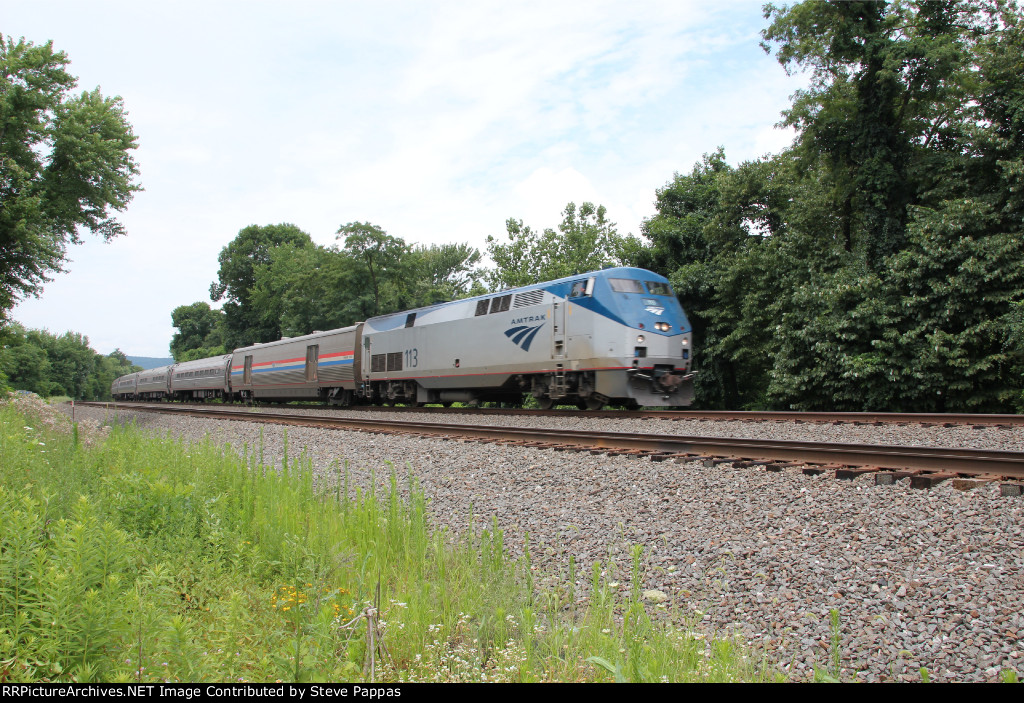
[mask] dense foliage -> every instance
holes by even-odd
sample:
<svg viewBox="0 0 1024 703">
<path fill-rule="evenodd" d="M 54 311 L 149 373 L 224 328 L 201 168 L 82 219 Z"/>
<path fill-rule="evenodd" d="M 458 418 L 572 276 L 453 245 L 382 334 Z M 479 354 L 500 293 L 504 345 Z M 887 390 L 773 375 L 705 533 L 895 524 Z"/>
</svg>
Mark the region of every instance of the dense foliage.
<svg viewBox="0 0 1024 703">
<path fill-rule="evenodd" d="M 22 39 L 17 42 L 0 34 L 0 320 L 5 316 L 21 296 L 37 294 L 49 275 L 62 269 L 68 244 L 79 244 L 82 229 L 107 239 L 123 234 L 123 226 L 111 216 L 109 210 L 123 210 L 139 187 L 133 178 L 139 173 L 131 153 L 138 145 L 119 97 L 105 98 L 97 89 L 72 96 L 77 79 L 65 70 L 70 60 L 63 52 L 55 52 L 51 42 L 39 47 Z"/>
<path fill-rule="evenodd" d="M 224 343 L 225 331 L 225 315 L 222 310 L 212 309 L 208 303 L 201 301 L 190 305 L 178 306 L 172 313 L 172 323 L 179 331 L 172 338 L 170 350 L 175 362 L 195 360 L 224 354 L 230 351 Z"/>
<path fill-rule="evenodd" d="M 115 378 L 142 369 L 133 365 L 121 351 L 117 350 L 105 356 L 90 348 L 88 337 L 70 331 L 58 336 L 45 330 L 28 330 L 14 322 L 0 330 L 0 388 L 6 386 L 16 390 L 30 391 L 45 397 L 64 396 L 80 400 L 110 400 L 110 387 Z"/>
<path fill-rule="evenodd" d="M 670 275 L 696 327 L 699 362 L 698 402 L 706 406 L 852 410 L 985 411 L 1024 410 L 1024 348 L 1021 344 L 1020 308 L 1024 295 L 1021 180 L 1024 170 L 1024 89 L 1019 74 L 1024 65 L 1024 27 L 1018 6 L 1008 3 L 946 2 L 806 2 L 787 8 L 766 7 L 765 45 L 788 70 L 811 70 L 810 88 L 797 93 L 782 122 L 797 129 L 795 146 L 775 156 L 730 167 L 720 149 L 658 192 L 658 214 L 643 225 L 650 246 L 635 253 L 633 261 Z"/>
<path fill-rule="evenodd" d="M 256 284 L 256 272 L 259 267 L 269 265 L 274 251 L 283 246 L 299 249 L 313 246 L 310 236 L 291 223 L 266 226 L 253 225 L 243 229 L 220 253 L 218 279 L 210 286 L 210 298 L 215 302 L 224 299 L 225 343 L 230 349 L 279 338 L 281 334 L 281 318 L 253 301 L 252 297 Z"/>
</svg>

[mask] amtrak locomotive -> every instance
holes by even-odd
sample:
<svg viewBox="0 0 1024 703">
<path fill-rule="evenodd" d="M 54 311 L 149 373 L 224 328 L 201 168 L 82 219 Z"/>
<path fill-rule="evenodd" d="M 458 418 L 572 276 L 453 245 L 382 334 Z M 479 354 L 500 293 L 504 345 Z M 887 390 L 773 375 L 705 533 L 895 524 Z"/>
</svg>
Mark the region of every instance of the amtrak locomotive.
<svg viewBox="0 0 1024 703">
<path fill-rule="evenodd" d="M 254 401 L 323 400 L 340 406 L 358 403 L 414 404 L 494 401 L 516 404 L 531 394 L 543 409 L 562 403 L 595 410 L 609 404 L 629 407 L 690 405 L 693 395 L 692 329 L 667 279 L 645 269 L 620 267 L 373 318 L 349 327 L 235 349 L 233 354 L 144 371 L 117 379 L 111 388 L 114 399 L 216 399 Z"/>
</svg>

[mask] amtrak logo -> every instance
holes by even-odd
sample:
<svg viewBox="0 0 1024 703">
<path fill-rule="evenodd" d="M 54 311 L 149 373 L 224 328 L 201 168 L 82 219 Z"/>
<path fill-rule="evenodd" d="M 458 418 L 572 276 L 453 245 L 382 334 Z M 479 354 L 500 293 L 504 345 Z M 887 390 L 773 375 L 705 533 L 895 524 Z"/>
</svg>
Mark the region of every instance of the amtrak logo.
<svg viewBox="0 0 1024 703">
<path fill-rule="evenodd" d="M 525 326 L 516 326 L 505 331 L 504 334 L 525 351 L 529 351 L 532 342 L 544 323 L 533 327 Z"/>
</svg>

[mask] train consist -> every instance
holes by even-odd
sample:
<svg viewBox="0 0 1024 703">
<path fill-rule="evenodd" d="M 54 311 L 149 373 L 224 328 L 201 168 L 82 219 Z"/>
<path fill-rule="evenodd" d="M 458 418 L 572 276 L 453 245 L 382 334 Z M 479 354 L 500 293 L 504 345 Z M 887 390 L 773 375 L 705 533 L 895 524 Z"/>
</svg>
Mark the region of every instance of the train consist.
<svg viewBox="0 0 1024 703">
<path fill-rule="evenodd" d="M 644 269 L 619 267 L 378 317 L 348 327 L 239 348 L 227 355 L 171 365 L 124 376 L 114 381 L 110 392 L 116 400 L 192 400 L 219 398 L 231 402 L 317 400 L 344 406 L 353 404 L 521 402 L 528 393 L 544 408 L 566 404 L 595 410 L 609 404 L 627 407 L 690 405 L 693 395 L 692 329 L 667 279 Z"/>
</svg>

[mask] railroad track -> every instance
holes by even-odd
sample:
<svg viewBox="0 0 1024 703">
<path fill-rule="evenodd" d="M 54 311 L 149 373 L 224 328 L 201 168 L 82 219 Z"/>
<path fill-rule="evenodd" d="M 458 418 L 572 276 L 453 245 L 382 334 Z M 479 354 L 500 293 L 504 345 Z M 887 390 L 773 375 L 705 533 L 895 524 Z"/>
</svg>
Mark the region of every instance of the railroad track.
<svg viewBox="0 0 1024 703">
<path fill-rule="evenodd" d="M 347 411 L 372 411 L 397 413 L 488 415 L 521 415 L 539 417 L 562 417 L 718 421 L 783 422 L 868 425 L 917 424 L 949 427 L 963 425 L 975 427 L 1001 427 L 1024 426 L 1024 415 L 1014 414 L 920 413 L 864 412 L 745 411 L 677 410 L 615 410 L 583 411 L 576 409 L 555 409 L 549 410 L 514 408 L 435 407 L 358 405 L 343 408 Z M 322 404 L 304 404 L 296 407 L 322 409 L 331 408 Z M 135 403 L 119 403 L 127 406 Z M 258 407 L 274 407 L 272 404 Z"/>
<path fill-rule="evenodd" d="M 253 411 L 225 406 L 204 407 L 164 404 L 129 404 L 86 403 L 93 406 L 187 415 L 210 418 L 383 433 L 395 433 L 532 446 L 557 450 L 628 455 L 658 461 L 729 463 L 741 466 L 763 466 L 770 471 L 797 466 L 810 475 L 835 470 L 837 478 L 852 478 L 865 473 L 875 474 L 877 483 L 887 483 L 908 476 L 915 487 L 928 487 L 949 479 L 979 482 L 1003 480 L 1005 495 L 1020 495 L 1024 484 L 1024 453 L 995 450 L 854 444 L 764 439 L 724 438 L 654 434 L 414 422 L 328 415 L 315 416 Z"/>
</svg>

